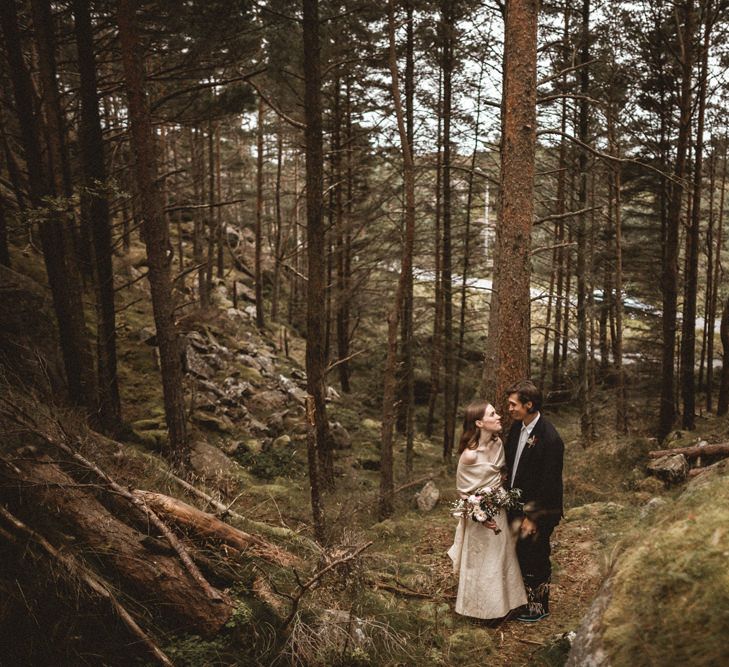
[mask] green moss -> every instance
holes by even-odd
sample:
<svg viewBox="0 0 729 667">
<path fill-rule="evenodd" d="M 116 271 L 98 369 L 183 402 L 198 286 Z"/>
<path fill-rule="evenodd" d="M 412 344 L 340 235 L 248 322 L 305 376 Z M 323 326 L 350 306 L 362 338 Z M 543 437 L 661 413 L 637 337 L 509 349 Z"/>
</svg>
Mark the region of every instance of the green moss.
<svg viewBox="0 0 729 667">
<path fill-rule="evenodd" d="M 465 666 L 468 665 L 481 665 L 484 657 L 490 655 L 493 651 L 493 644 L 492 639 L 488 631 L 482 628 L 475 627 L 461 629 L 453 633 L 448 640 L 448 662 L 453 665 Z"/>
<path fill-rule="evenodd" d="M 202 665 L 208 665 L 221 664 L 226 644 L 224 638 L 220 637 L 210 640 L 204 640 L 196 635 L 190 635 L 179 639 L 163 647 L 164 651 L 173 662 L 181 667 L 198 667 Z"/>
<path fill-rule="evenodd" d="M 261 373 L 256 369 L 245 365 L 241 363 L 235 363 L 236 373 L 241 380 L 248 382 L 255 386 L 257 386 L 261 384 L 263 380 Z"/>
<path fill-rule="evenodd" d="M 135 431 L 135 437 L 138 442 L 151 449 L 158 451 L 162 449 L 167 443 L 168 434 L 166 430 L 158 429 L 154 430 L 147 430 L 139 432 Z"/>
<path fill-rule="evenodd" d="M 726 475 L 717 475 L 712 479 L 692 485 L 643 537 L 637 545 L 625 553 L 616 564 L 611 602 L 605 614 L 603 641 L 614 665 L 644 666 L 662 664 L 684 664 L 697 665 L 724 664 L 729 656 L 729 648 L 725 639 L 729 632 L 729 570 L 726 565 L 729 560 L 729 485 Z"/>
<path fill-rule="evenodd" d="M 151 418 L 147 419 L 143 419 L 132 422 L 131 426 L 134 430 L 139 431 L 146 431 L 159 430 L 164 427 L 164 420 L 160 421 L 159 419 Z"/>
</svg>

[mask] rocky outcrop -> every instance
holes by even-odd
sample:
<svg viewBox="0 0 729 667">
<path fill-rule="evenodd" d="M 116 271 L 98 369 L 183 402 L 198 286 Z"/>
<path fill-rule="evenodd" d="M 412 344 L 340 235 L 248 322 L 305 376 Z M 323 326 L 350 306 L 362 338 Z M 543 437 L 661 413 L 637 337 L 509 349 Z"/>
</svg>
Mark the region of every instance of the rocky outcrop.
<svg viewBox="0 0 729 667">
<path fill-rule="evenodd" d="M 701 665 L 724 664 L 729 658 L 729 647 L 724 639 L 729 633 L 729 616 L 723 612 L 729 607 L 729 572 L 726 567 L 729 541 L 729 461 L 724 460 L 708 468 L 688 483 L 684 491 L 675 501 L 651 499 L 641 513 L 642 532 L 634 534 L 615 562 L 607 579 L 582 623 L 573 644 L 567 664 L 571 667 L 674 664 Z"/>
</svg>

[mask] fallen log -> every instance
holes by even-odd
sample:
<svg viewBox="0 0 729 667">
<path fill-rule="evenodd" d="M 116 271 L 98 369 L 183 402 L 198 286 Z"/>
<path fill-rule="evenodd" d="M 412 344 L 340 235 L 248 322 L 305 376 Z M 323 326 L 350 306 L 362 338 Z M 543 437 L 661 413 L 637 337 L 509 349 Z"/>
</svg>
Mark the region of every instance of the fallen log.
<svg viewBox="0 0 729 667">
<path fill-rule="evenodd" d="M 15 501 L 21 509 L 26 505 L 34 511 L 40 509 L 48 514 L 57 515 L 75 536 L 83 549 L 94 553 L 109 573 L 113 573 L 119 578 L 114 584 L 137 598 L 146 606 L 156 603 L 164 607 L 166 618 L 173 619 L 180 629 L 208 637 L 216 635 L 233 614 L 234 606 L 228 596 L 218 591 L 213 598 L 189 576 L 187 570 L 174 556 L 148 552 L 142 542 L 144 535 L 118 519 L 48 458 L 38 461 L 15 461 L 13 467 L 6 467 L 6 474 L 19 473 L 11 486 L 6 487 L 6 493 L 16 488 L 18 492 Z"/>
<path fill-rule="evenodd" d="M 131 493 L 158 514 L 162 514 L 173 522 L 208 538 L 219 540 L 238 550 L 267 561 L 285 567 L 289 567 L 299 562 L 294 556 L 273 544 L 227 524 L 211 514 L 202 511 L 180 500 L 160 493 L 141 490 L 135 490 Z"/>
<path fill-rule="evenodd" d="M 225 504 L 183 479 L 168 471 L 168 477 L 194 495 L 214 507 L 218 511 L 220 520 L 230 517 L 249 530 L 254 530 L 270 537 L 274 537 L 296 543 L 315 553 L 319 553 L 322 549 L 316 542 L 305 536 L 300 534 L 289 528 L 281 526 L 273 526 L 250 519 L 232 510 L 230 506 Z"/>
<path fill-rule="evenodd" d="M 685 447 L 665 450 L 656 450 L 648 452 L 649 458 L 659 458 L 667 455 L 682 454 L 688 459 L 696 458 L 700 456 L 729 456 L 729 443 L 698 446 Z"/>
<path fill-rule="evenodd" d="M 130 633 L 146 650 L 149 656 L 164 667 L 173 667 L 173 663 L 152 639 L 139 625 L 111 591 L 109 586 L 96 574 L 91 571 L 72 555 L 67 552 L 62 552 L 51 545 L 43 536 L 32 530 L 5 508 L 0 505 L 0 517 L 12 532 L 0 528 L 0 537 L 12 543 L 19 543 L 14 534 L 20 535 L 24 542 L 31 541 L 45 556 L 47 561 L 46 568 L 53 571 L 52 577 L 56 577 L 59 566 L 65 570 L 67 575 L 73 578 L 84 586 L 89 597 L 98 597 L 105 601 L 115 615 L 119 618 Z M 26 559 L 29 547 L 27 543 L 23 547 Z"/>
</svg>

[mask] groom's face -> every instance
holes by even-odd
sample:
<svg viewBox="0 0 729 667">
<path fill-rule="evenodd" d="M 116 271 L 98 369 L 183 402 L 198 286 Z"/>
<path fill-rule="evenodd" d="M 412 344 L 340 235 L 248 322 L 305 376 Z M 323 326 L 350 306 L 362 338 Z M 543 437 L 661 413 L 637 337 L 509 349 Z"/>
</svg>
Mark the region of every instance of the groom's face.
<svg viewBox="0 0 729 667">
<path fill-rule="evenodd" d="M 519 400 L 519 396 L 516 392 L 508 395 L 508 409 L 511 419 L 515 421 L 523 421 L 528 414 L 532 406 L 532 402 L 523 403 Z"/>
</svg>

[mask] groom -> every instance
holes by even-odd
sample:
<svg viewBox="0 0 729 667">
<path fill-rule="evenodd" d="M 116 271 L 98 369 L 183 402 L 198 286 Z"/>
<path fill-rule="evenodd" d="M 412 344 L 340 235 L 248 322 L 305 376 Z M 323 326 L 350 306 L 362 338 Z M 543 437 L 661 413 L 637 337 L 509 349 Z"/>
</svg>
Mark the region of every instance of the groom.
<svg viewBox="0 0 729 667">
<path fill-rule="evenodd" d="M 536 622 L 549 615 L 549 584 L 551 575 L 550 552 L 550 536 L 563 515 L 563 492 L 562 473 L 564 444 L 555 427 L 540 414 L 542 394 L 532 381 L 523 380 L 507 389 L 509 414 L 514 421 L 508 434 L 505 445 L 509 487 L 522 489 L 523 511 L 514 513 L 512 517 L 521 520 L 520 532 L 517 544 L 517 554 L 527 592 L 529 604 L 518 613 L 517 620 L 525 622 Z"/>
</svg>

